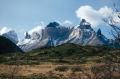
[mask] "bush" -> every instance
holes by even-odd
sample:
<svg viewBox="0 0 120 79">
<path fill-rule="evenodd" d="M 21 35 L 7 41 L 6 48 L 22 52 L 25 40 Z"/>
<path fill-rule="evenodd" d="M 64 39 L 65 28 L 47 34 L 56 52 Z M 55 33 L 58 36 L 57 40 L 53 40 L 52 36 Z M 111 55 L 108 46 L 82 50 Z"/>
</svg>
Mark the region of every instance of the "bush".
<svg viewBox="0 0 120 79">
<path fill-rule="evenodd" d="M 59 66 L 55 68 L 55 71 L 58 71 L 63 72 L 68 71 L 69 68 L 66 66 Z"/>
<path fill-rule="evenodd" d="M 79 66 L 75 66 L 71 68 L 71 71 L 74 72 L 78 72 L 84 70 Z"/>
</svg>

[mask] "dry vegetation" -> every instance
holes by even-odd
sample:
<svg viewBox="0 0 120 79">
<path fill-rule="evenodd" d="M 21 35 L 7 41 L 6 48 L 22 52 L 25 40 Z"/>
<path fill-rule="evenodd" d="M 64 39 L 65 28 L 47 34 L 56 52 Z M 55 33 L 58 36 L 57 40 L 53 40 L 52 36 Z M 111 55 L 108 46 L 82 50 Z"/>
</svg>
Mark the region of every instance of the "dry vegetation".
<svg viewBox="0 0 120 79">
<path fill-rule="evenodd" d="M 120 50 L 118 49 L 113 49 L 105 47 L 93 47 L 85 46 L 87 47 L 82 47 L 78 45 L 68 44 L 67 44 L 53 48 L 46 48 L 34 50 L 28 53 L 20 53 L 2 54 L 0 56 L 0 79 L 120 79 Z"/>
<path fill-rule="evenodd" d="M 101 63 L 102 64 L 79 64 L 75 65 L 77 64 L 72 65 L 64 64 L 63 65 L 57 64 L 50 64 L 34 65 L 23 65 L 17 66 L 17 67 L 16 69 L 16 65 L 2 65 L 1 63 L 0 68 L 1 73 L 0 71 L 1 76 L 5 76 L 6 74 L 10 79 L 10 77 L 14 79 L 16 76 L 27 77 L 34 76 L 32 77 L 37 76 L 42 76 L 40 75 L 48 76 L 52 76 L 50 77 L 54 76 L 59 78 L 63 77 L 67 79 L 67 78 L 86 79 L 119 79 L 120 77 L 120 65 L 118 64 L 116 64 L 112 65 L 110 69 L 105 67 L 110 67 L 106 65 Z M 113 77 L 115 78 L 112 78 Z"/>
</svg>

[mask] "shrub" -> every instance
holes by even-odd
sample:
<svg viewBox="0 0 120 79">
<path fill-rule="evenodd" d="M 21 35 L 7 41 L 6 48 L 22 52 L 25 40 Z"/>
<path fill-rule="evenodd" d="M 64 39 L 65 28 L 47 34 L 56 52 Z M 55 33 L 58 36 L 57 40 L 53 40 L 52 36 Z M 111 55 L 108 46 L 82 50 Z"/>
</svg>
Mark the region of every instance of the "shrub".
<svg viewBox="0 0 120 79">
<path fill-rule="evenodd" d="M 75 66 L 71 68 L 71 71 L 74 72 L 78 72 L 84 70 L 79 66 Z"/>
<path fill-rule="evenodd" d="M 69 68 L 66 66 L 59 66 L 55 68 L 55 71 L 58 71 L 63 72 L 68 71 Z"/>
</svg>

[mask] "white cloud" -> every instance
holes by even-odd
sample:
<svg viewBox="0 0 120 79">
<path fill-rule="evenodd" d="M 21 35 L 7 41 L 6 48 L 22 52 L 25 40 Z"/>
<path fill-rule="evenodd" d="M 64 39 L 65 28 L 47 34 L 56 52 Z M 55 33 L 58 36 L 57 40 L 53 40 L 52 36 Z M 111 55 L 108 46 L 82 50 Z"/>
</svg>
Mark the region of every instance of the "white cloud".
<svg viewBox="0 0 120 79">
<path fill-rule="evenodd" d="M 106 18 L 113 14 L 113 10 L 112 9 L 107 7 L 107 6 L 100 8 L 98 12 L 105 18 Z"/>
<path fill-rule="evenodd" d="M 4 27 L 0 29 L 0 35 L 1 35 L 8 32 L 12 30 L 12 29 L 5 27 Z"/>
<path fill-rule="evenodd" d="M 72 21 L 66 20 L 62 23 L 64 24 L 68 24 L 72 25 L 74 23 L 70 22 Z"/>
<path fill-rule="evenodd" d="M 60 24 L 67 27 L 72 27 L 73 23 L 69 20 L 65 20 Z"/>
<path fill-rule="evenodd" d="M 40 33 L 41 33 L 41 30 L 45 27 L 41 26 L 38 26 L 34 28 L 27 33 L 31 34 L 35 32 Z"/>
<path fill-rule="evenodd" d="M 29 31 L 27 32 L 30 34 L 34 33 L 35 32 L 40 33 L 38 32 L 42 32 L 40 31 L 45 28 L 46 25 L 45 25 L 44 21 L 42 21 L 37 25 L 35 26 L 37 27 L 35 27 Z M 25 33 L 24 32 L 24 34 L 25 34 Z"/>
<path fill-rule="evenodd" d="M 112 15 L 113 11 L 112 9 L 107 7 L 108 6 L 103 7 L 98 10 L 97 10 L 90 6 L 86 5 L 87 6 L 81 6 L 76 12 L 76 16 L 81 19 L 85 19 L 89 22 L 91 23 L 92 27 L 95 27 L 100 24 L 103 23 L 102 19 L 105 18 L 110 17 L 108 16 Z"/>
</svg>

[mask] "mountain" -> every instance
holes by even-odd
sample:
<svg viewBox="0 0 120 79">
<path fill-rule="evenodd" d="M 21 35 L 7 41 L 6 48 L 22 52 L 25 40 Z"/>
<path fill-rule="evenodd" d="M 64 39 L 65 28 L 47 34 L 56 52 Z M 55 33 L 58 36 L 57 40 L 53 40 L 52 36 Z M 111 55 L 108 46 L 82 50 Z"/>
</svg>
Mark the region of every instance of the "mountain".
<svg viewBox="0 0 120 79">
<path fill-rule="evenodd" d="M 19 52 L 23 52 L 17 45 L 7 38 L 3 36 L 0 36 L 0 54 L 4 53 L 8 53 Z"/>
<path fill-rule="evenodd" d="M 13 30 L 9 29 L 5 27 L 1 29 L 0 30 L 0 36 L 3 36 L 9 39 L 14 43 L 17 44 L 18 42 L 18 38 L 17 33 Z"/>
<path fill-rule="evenodd" d="M 18 45 L 22 50 L 26 52 L 38 48 L 52 46 L 56 46 L 66 43 L 72 43 L 82 45 L 89 45 L 93 46 L 102 45 L 107 45 L 108 43 L 108 39 L 102 34 L 100 28 L 97 33 L 91 28 L 91 24 L 85 21 L 87 20 L 83 19 L 81 20 L 83 21 L 81 21 L 79 26 L 75 27 L 67 27 L 63 26 L 56 22 L 52 22 L 48 24 L 45 28 L 41 28 L 39 27 L 35 28 L 31 31 L 25 33 L 25 38 L 21 41 L 18 43 Z"/>
</svg>

